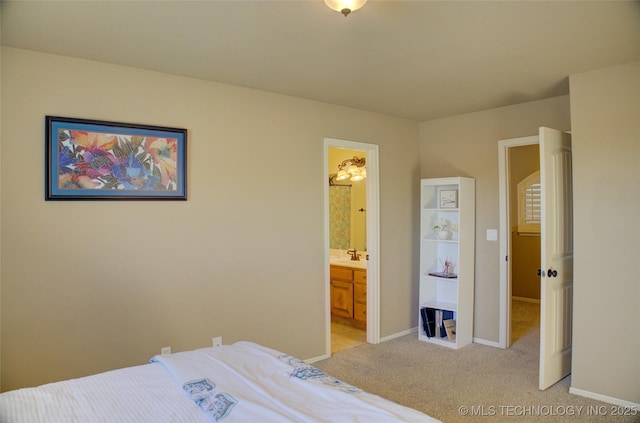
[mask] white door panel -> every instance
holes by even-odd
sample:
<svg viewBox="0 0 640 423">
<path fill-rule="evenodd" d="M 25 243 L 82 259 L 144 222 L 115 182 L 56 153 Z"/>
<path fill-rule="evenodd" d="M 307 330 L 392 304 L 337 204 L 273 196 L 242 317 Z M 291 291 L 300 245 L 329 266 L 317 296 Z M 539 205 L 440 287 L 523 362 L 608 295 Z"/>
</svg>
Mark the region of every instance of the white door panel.
<svg viewBox="0 0 640 423">
<path fill-rule="evenodd" d="M 539 389 L 545 389 L 559 381 L 571 372 L 573 280 L 573 223 L 571 135 L 548 128 L 540 128 L 540 156 L 542 199 L 541 250 L 541 316 Z"/>
</svg>

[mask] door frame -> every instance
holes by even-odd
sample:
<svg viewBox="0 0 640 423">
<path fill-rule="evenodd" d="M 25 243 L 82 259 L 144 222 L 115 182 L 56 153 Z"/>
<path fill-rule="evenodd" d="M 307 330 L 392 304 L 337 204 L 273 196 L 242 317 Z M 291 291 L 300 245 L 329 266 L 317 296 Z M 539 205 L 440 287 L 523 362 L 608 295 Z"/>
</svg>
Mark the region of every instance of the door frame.
<svg viewBox="0 0 640 423">
<path fill-rule="evenodd" d="M 498 141 L 499 165 L 499 202 L 500 224 L 499 229 L 500 267 L 499 335 L 499 339 L 498 343 L 501 348 L 509 348 L 511 335 L 511 299 L 512 291 L 511 268 L 511 260 L 509 259 L 512 255 L 510 237 L 509 238 L 511 223 L 510 225 L 509 210 L 510 199 L 509 192 L 509 177 L 510 173 L 509 164 L 509 148 L 523 146 L 539 144 L 539 135 L 502 140 Z"/>
<path fill-rule="evenodd" d="M 331 324 L 330 301 L 330 267 L 329 204 L 329 175 L 328 162 L 329 148 L 339 148 L 364 151 L 366 155 L 367 178 L 366 183 L 366 226 L 367 254 L 369 258 L 367 262 L 367 321 L 366 330 L 368 343 L 376 344 L 380 343 L 380 259 L 379 255 L 380 231 L 379 180 L 379 145 L 332 138 L 324 138 L 324 170 L 323 174 L 324 198 L 324 232 L 325 275 L 324 280 L 325 292 L 326 352 L 327 356 L 331 356 Z"/>
</svg>

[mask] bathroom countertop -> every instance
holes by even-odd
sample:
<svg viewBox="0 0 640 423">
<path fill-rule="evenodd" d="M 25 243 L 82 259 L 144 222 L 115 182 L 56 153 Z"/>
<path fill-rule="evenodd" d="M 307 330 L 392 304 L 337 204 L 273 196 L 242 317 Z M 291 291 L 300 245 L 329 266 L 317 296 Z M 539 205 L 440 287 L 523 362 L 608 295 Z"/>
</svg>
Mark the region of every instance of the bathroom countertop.
<svg viewBox="0 0 640 423">
<path fill-rule="evenodd" d="M 342 258 L 334 257 L 330 257 L 330 264 L 333 265 L 356 268 L 361 269 L 365 269 L 366 271 L 367 265 L 367 261 L 365 260 L 354 261 L 347 257 Z"/>
</svg>

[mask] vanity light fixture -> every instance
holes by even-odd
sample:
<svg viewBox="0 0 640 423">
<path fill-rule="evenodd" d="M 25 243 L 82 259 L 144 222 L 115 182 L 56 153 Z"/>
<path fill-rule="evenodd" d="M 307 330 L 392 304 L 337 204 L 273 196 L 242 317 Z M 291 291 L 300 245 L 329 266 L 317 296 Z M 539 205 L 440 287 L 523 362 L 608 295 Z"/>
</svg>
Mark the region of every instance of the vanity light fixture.
<svg viewBox="0 0 640 423">
<path fill-rule="evenodd" d="M 365 166 L 366 162 L 365 158 L 359 158 L 355 155 L 353 158 L 344 160 L 341 164 L 338 165 L 339 170 L 335 178 L 336 180 L 341 181 L 348 179 L 351 181 L 358 181 L 362 180 L 366 178 L 366 168 Z"/>
<path fill-rule="evenodd" d="M 357 10 L 361 8 L 368 0 L 324 0 L 325 4 L 331 9 L 341 13 L 346 17 L 352 12 Z"/>
</svg>

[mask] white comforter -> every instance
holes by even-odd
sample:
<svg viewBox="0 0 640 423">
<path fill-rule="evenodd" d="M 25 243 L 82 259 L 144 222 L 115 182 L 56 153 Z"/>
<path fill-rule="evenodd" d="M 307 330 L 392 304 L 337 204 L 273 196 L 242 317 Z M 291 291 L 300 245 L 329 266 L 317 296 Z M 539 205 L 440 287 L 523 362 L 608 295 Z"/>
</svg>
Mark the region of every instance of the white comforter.
<svg viewBox="0 0 640 423">
<path fill-rule="evenodd" d="M 433 418 L 366 392 L 332 378 L 310 365 L 274 350 L 247 342 L 240 342 L 235 344 L 153 357 L 150 364 L 112 371 L 88 377 L 23 389 L 0 394 L 0 421 L 4 423 L 25 422 L 151 422 L 155 423 L 170 422 L 279 422 L 437 422 Z"/>
</svg>

